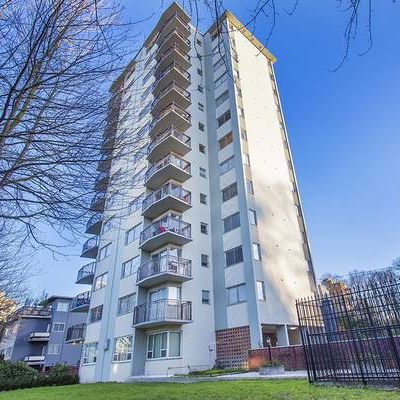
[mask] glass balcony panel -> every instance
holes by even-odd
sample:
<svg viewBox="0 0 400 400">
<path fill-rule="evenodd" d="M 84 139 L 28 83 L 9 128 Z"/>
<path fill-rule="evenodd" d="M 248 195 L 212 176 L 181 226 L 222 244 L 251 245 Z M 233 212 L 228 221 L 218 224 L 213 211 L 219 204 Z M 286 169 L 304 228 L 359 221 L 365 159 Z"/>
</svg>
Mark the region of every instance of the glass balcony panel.
<svg viewBox="0 0 400 400">
<path fill-rule="evenodd" d="M 176 44 L 174 44 L 168 48 L 163 52 L 157 53 L 156 57 L 157 61 L 157 64 L 155 72 L 156 76 L 157 76 L 159 72 L 163 70 L 169 65 L 175 61 L 185 70 L 189 69 L 191 66 L 190 56 L 182 49 Z"/>
<path fill-rule="evenodd" d="M 191 102 L 191 94 L 181 86 L 185 86 L 177 83 L 177 79 L 172 76 L 170 80 L 169 77 L 167 81 L 171 83 L 164 82 L 159 86 L 163 89 L 159 92 L 155 90 L 156 96 L 152 103 L 151 112 L 153 116 L 157 115 L 164 109 L 169 105 L 173 103 L 185 110 L 190 106 Z"/>
<path fill-rule="evenodd" d="M 99 237 L 96 236 L 89 238 L 83 245 L 81 257 L 88 258 L 95 258 L 97 257 L 98 247 L 98 238 Z"/>
<path fill-rule="evenodd" d="M 96 213 L 90 217 L 87 223 L 85 233 L 98 235 L 100 233 L 102 224 L 102 213 Z"/>
<path fill-rule="evenodd" d="M 91 262 L 91 263 L 85 265 L 79 269 L 76 282 L 78 284 L 92 284 L 94 276 L 96 263 L 95 262 Z"/>
</svg>

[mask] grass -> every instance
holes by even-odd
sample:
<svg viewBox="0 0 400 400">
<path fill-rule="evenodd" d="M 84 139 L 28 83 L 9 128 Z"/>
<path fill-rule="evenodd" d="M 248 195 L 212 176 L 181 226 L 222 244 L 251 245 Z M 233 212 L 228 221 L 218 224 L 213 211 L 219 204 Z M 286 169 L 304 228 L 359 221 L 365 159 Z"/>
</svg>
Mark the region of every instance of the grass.
<svg viewBox="0 0 400 400">
<path fill-rule="evenodd" d="M 246 372 L 245 370 L 241 369 L 227 369 L 211 368 L 213 369 L 203 370 L 193 371 L 188 374 L 183 376 L 210 376 L 212 377 L 221 375 L 225 375 L 241 373 Z"/>
<path fill-rule="evenodd" d="M 0 400 L 142 400 L 251 400 L 255 399 L 260 400 L 392 400 L 400 398 L 399 392 L 381 391 L 377 390 L 333 387 L 314 387 L 304 380 L 275 380 L 261 381 L 256 381 L 207 382 L 188 384 L 162 383 L 138 384 L 121 384 L 115 383 L 76 385 L 56 387 L 25 389 L 0 393 Z"/>
</svg>

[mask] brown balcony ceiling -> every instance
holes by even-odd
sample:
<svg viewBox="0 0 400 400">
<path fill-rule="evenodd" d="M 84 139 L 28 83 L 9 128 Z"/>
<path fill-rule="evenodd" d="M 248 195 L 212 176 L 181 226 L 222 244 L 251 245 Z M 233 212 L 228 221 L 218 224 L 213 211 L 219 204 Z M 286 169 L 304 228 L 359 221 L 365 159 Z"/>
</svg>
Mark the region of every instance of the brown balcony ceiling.
<svg viewBox="0 0 400 400">
<path fill-rule="evenodd" d="M 162 53 L 157 53 L 156 57 L 157 61 L 157 64 L 155 72 L 156 76 L 168 66 L 174 62 L 178 63 L 185 71 L 191 67 L 191 62 L 189 54 L 188 54 L 176 44 L 174 44 L 168 48 Z"/>
<path fill-rule="evenodd" d="M 169 48 L 174 45 L 177 45 L 184 53 L 188 53 L 191 49 L 191 45 L 190 41 L 183 31 L 176 27 L 174 27 L 164 35 L 160 35 L 160 37 L 157 41 L 158 45 L 157 53 L 162 54 Z"/>
<path fill-rule="evenodd" d="M 158 114 L 171 103 L 174 103 L 186 110 L 191 104 L 191 94 L 175 81 L 173 81 L 163 86 L 162 90 L 158 92 L 153 101 L 151 111 L 152 115 L 154 116 Z"/>
</svg>

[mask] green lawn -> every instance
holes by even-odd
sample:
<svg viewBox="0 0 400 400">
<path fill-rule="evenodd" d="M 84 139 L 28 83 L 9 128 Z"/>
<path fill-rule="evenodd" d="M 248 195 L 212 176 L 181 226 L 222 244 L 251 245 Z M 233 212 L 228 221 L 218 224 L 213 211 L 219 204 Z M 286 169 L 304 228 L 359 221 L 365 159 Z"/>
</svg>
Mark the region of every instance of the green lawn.
<svg viewBox="0 0 400 400">
<path fill-rule="evenodd" d="M 366 389 L 352 389 L 333 387 L 314 387 L 304 380 L 277 380 L 261 381 L 206 382 L 189 384 L 160 383 L 142 384 L 92 384 L 42 388 L 26 389 L 0 393 L 0 400 L 45 400 L 49 399 L 64 400 L 179 400 L 195 400 L 199 399 L 216 400 L 248 400 L 253 399 L 262 400 L 266 399 L 283 400 L 354 400 L 388 400 L 395 399 L 399 400 L 400 396 L 399 392 L 382 391 Z"/>
</svg>

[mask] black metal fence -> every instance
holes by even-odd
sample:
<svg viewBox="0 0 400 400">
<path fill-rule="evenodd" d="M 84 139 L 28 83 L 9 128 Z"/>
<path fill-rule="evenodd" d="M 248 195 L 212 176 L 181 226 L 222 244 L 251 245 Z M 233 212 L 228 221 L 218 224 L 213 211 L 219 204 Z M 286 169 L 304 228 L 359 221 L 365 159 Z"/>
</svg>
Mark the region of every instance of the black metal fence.
<svg viewBox="0 0 400 400">
<path fill-rule="evenodd" d="M 391 383 L 400 384 L 400 279 L 390 279 L 383 282 L 371 282 L 351 288 L 343 288 L 340 292 L 333 295 L 321 295 L 310 298 L 298 300 L 296 304 L 310 382 L 325 381 L 375 383 Z"/>
</svg>

